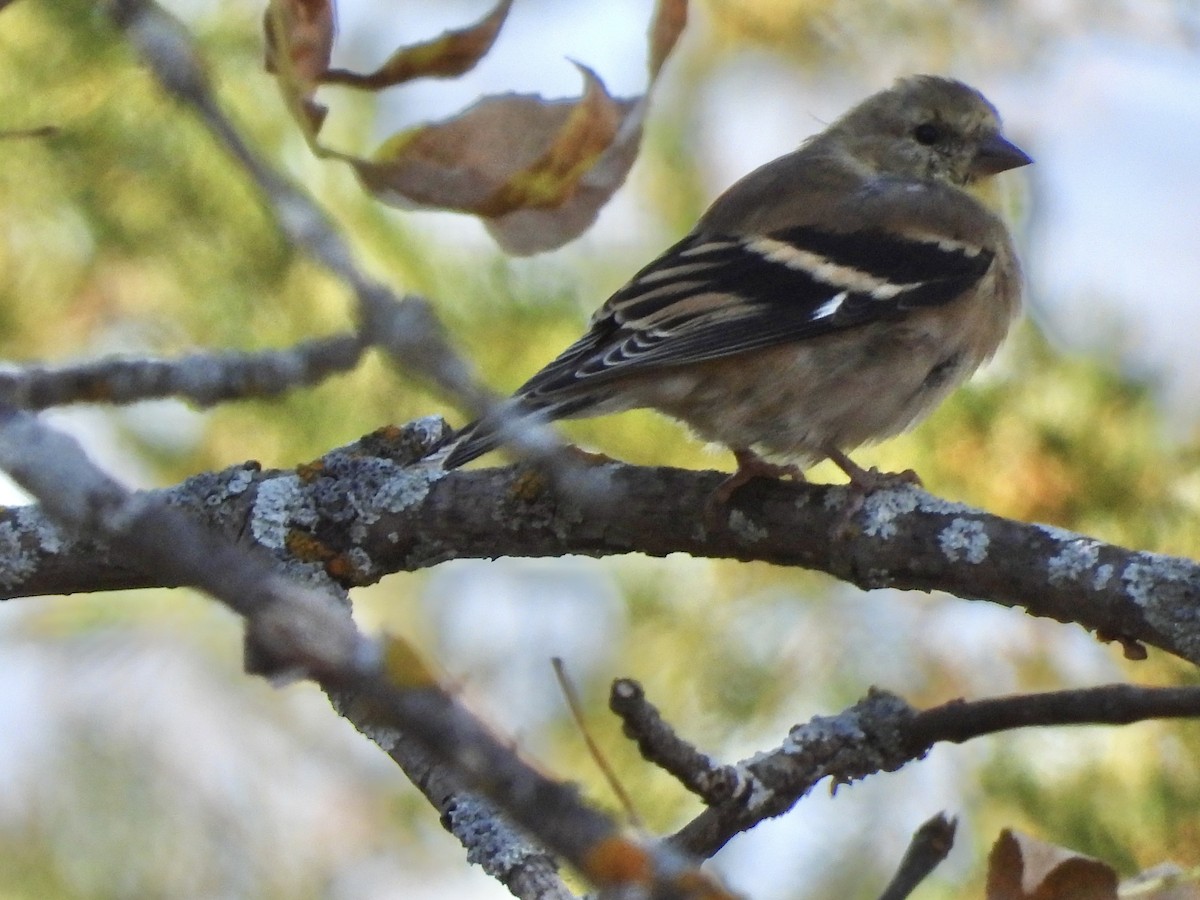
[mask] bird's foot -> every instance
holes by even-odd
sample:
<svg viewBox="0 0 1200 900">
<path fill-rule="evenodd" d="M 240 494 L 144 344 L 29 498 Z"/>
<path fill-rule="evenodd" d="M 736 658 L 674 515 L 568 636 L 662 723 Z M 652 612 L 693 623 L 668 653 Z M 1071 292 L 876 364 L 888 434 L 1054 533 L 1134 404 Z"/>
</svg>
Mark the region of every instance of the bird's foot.
<svg viewBox="0 0 1200 900">
<path fill-rule="evenodd" d="M 923 487 L 922 480 L 914 470 L 910 469 L 897 473 L 883 472 L 874 467 L 865 469 L 857 464 L 847 454 L 832 448 L 825 451 L 827 458 L 840 468 L 849 478 L 851 487 L 865 495 L 878 490 L 906 486 Z"/>
<path fill-rule="evenodd" d="M 911 486 L 922 487 L 923 483 L 917 473 L 911 468 L 897 473 L 881 471 L 875 467 L 864 469 L 842 452 L 832 448 L 826 451 L 827 457 L 847 475 L 850 481 L 847 502 L 839 517 L 835 532 L 840 537 L 847 537 L 851 532 L 851 520 L 862 508 L 868 495 L 876 491 Z"/>
<path fill-rule="evenodd" d="M 802 483 L 806 480 L 800 467 L 793 465 L 771 463 L 749 449 L 735 449 L 733 453 L 737 462 L 737 470 L 718 485 L 706 503 L 705 513 L 706 523 L 711 527 L 719 524 L 729 502 L 737 491 L 749 482 L 758 478 L 789 479 Z"/>
</svg>

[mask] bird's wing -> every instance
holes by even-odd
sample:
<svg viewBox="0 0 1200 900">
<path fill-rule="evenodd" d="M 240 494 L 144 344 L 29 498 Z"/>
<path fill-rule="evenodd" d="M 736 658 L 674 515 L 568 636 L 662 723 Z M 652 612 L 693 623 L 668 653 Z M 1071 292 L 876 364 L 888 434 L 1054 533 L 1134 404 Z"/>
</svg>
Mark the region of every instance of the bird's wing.
<svg viewBox="0 0 1200 900">
<path fill-rule="evenodd" d="M 995 255 L 985 247 L 948 238 L 867 228 L 837 232 L 806 224 L 759 235 L 727 236 L 694 232 L 647 266 L 598 311 L 588 332 L 519 389 L 516 396 L 535 407 L 555 405 L 578 388 L 636 372 L 686 365 L 847 330 L 877 321 L 901 319 L 909 310 L 946 304 L 974 286 L 987 271 Z"/>
</svg>

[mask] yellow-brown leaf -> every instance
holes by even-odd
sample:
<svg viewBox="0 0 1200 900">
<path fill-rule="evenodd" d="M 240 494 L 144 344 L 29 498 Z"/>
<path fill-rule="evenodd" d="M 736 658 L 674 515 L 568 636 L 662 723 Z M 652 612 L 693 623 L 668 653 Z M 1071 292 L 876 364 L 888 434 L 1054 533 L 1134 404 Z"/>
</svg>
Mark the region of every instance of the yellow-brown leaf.
<svg viewBox="0 0 1200 900">
<path fill-rule="evenodd" d="M 265 53 L 264 65 L 267 71 L 275 73 L 294 113 L 303 118 L 301 123 L 309 134 L 316 135 L 324 121 L 327 109 L 313 99 L 317 85 L 328 70 L 336 29 L 336 22 L 332 0 L 271 0 L 264 17 Z M 287 48 L 284 56 L 280 58 L 280 48 Z"/>
<path fill-rule="evenodd" d="M 477 215 L 504 250 L 514 254 L 529 254 L 556 248 L 583 233 L 625 179 L 638 153 L 648 96 L 626 99 L 613 98 L 595 74 L 580 64 L 586 85 L 580 99 L 550 101 L 535 95 L 497 95 L 486 97 L 455 117 L 392 135 L 369 159 L 317 147 L 317 151 L 353 166 L 365 188 L 383 201 L 404 208 L 439 208 Z M 502 2 L 487 19 L 461 32 L 452 32 L 430 43 L 395 56 L 385 68 L 388 75 L 354 76 L 374 84 L 410 74 L 452 74 L 472 64 L 490 45 L 510 6 Z M 650 38 L 651 87 L 687 21 L 687 0 L 659 0 Z"/>
<path fill-rule="evenodd" d="M 495 192 L 478 212 L 488 218 L 494 218 L 518 209 L 557 207 L 572 195 L 582 174 L 594 166 L 602 153 L 612 144 L 622 119 L 622 108 L 607 92 L 595 73 L 583 66 L 578 66 L 586 79 L 583 97 L 570 110 L 562 126 L 558 128 L 545 152 L 531 164 L 518 171 Z M 524 123 L 512 123 L 519 127 Z"/>
<path fill-rule="evenodd" d="M 987 900 L 1118 900 L 1116 872 L 1107 864 L 1067 849 L 1048 844 L 1018 832 L 1005 829 L 993 846 L 989 859 L 986 895 Z"/>
<path fill-rule="evenodd" d="M 528 253 L 557 246 L 586 229 L 607 198 L 623 180 L 635 156 L 643 106 L 612 98 L 595 75 L 581 66 L 587 86 L 580 101 L 549 101 L 532 95 L 508 95 L 485 98 L 456 118 L 395 135 L 383 144 L 373 159 L 352 161 L 365 186 L 378 197 L 395 205 L 446 208 L 472 213 L 486 219 L 493 234 L 508 251 Z"/>
<path fill-rule="evenodd" d="M 491 12 L 473 25 L 463 29 L 447 31 L 429 41 L 398 49 L 385 63 L 372 73 L 363 74 L 341 69 L 331 70 L 324 75 L 323 82 L 330 84 L 338 84 L 368 90 L 379 90 L 422 77 L 446 78 L 458 76 L 472 69 L 492 47 L 512 7 L 512 0 L 502 0 Z"/>
<path fill-rule="evenodd" d="M 649 69 L 652 80 L 657 77 L 663 65 L 673 49 L 687 22 L 687 0 L 659 0 L 650 31 Z"/>
</svg>

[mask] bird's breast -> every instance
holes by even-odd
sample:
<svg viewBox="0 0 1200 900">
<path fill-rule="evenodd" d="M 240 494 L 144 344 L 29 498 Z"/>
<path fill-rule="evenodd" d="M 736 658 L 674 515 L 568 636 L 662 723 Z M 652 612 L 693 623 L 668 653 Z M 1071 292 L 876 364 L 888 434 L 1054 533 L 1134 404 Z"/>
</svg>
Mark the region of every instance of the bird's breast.
<svg viewBox="0 0 1200 900">
<path fill-rule="evenodd" d="M 821 459 L 830 446 L 844 451 L 901 433 L 925 416 L 994 353 L 1008 329 L 1014 310 L 995 304 L 986 310 L 970 306 L 979 295 L 943 307 L 915 311 L 902 321 L 878 322 L 842 332 L 735 355 L 723 359 L 661 370 L 631 378 L 630 391 L 639 405 L 653 407 L 689 425 L 701 438 L 735 448 L 755 447 L 767 453 L 801 462 Z"/>
</svg>

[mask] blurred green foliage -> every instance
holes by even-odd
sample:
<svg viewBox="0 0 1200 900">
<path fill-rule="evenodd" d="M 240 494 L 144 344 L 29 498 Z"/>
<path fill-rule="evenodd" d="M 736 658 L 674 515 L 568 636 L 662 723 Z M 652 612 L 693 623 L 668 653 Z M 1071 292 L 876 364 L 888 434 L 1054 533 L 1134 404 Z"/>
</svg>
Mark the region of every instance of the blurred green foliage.
<svg viewBox="0 0 1200 900">
<path fill-rule="evenodd" d="M 110 352 L 171 354 L 198 348 L 266 349 L 349 326 L 353 308 L 343 288 L 285 246 L 253 188 L 187 111 L 166 101 L 92 2 L 23 0 L 0 14 L 0 128 L 53 124 L 55 137 L 0 141 L 0 352 L 14 362 L 72 360 Z M 1075 658 L 1097 671 L 1154 683 L 1194 683 L 1192 668 L 1157 655 L 1137 666 L 1122 662 L 1115 649 L 1065 642 L 1074 629 L 989 610 L 1026 638 L 1018 651 L 969 659 L 925 637 L 924 625 L 964 606 L 962 600 L 893 594 L 868 599 L 810 573 L 712 561 L 626 559 L 604 563 L 628 610 L 628 628 L 607 636 L 617 667 L 582 685 L 603 743 L 652 829 L 670 829 L 698 810 L 669 778 L 643 764 L 602 709 L 608 677 L 633 674 L 687 737 L 727 759 L 779 742 L 791 723 L 852 704 L 874 679 L 922 704 L 995 690 L 1051 688 L 1070 683 Z M 1025 324 L 987 375 L 958 393 L 918 431 L 861 454 L 861 463 L 919 471 L 931 491 L 1009 516 L 1051 523 L 1135 547 L 1194 556 L 1200 551 L 1200 444 L 1169 438 L 1153 393 L 1104 359 L 1064 356 Z M 258 9 L 225 2 L 191 17 L 223 103 L 258 150 L 313 192 L 344 228 L 366 266 L 391 284 L 430 296 L 456 340 L 497 388 L 512 388 L 577 335 L 587 314 L 655 249 L 586 250 L 515 264 L 471 236 L 460 243 L 423 235 L 423 218 L 380 208 L 361 195 L 348 172 L 310 157 L 261 66 Z M 928 888 L 926 896 L 979 896 L 986 845 L 1009 824 L 1135 870 L 1169 858 L 1196 865 L 1200 725 L 1158 722 L 1120 730 L 1058 731 L 1053 744 L 1010 734 L 953 752 L 968 776 L 958 798 L 973 816 L 960 841 L 974 863 Z M 168 883 L 147 876 L 120 884 L 119 857 L 162 828 L 199 843 L 202 858 L 243 832 L 186 823 L 171 812 L 172 791 L 144 775 L 154 756 L 114 759 L 103 735 L 78 735 L 63 782 L 77 793 L 36 808 L 4 812 L 0 895 L 23 897 L 148 895 Z M 289 467 L 383 424 L 436 412 L 461 419 L 444 401 L 372 356 L 353 372 L 277 400 L 230 404 L 210 412 L 196 442 L 141 455 L 148 480 L 162 483 L 250 458 Z M 752 36 L 791 34 L 783 50 L 814 64 L 844 58 L 846 42 L 835 21 L 858 34 L 869 27 L 844 4 L 712 3 L 709 43 L 680 58 L 690 84 L 718 77 L 721 59 Z M 185 646 L 232 667 L 237 634 L 227 616 L 154 591 L 133 607 L 104 595 L 27 610 L 14 634 L 47 645 L 141 620 L 156 629 L 178 627 Z M 701 120 L 683 90 L 653 117 L 631 190 L 641 190 L 666 246 L 694 220 L 711 194 L 692 152 Z M 572 438 L 632 462 L 702 467 L 728 466 L 673 424 L 648 413 L 566 425 Z M 417 603 L 427 575 L 395 577 L 356 598 L 364 621 L 435 640 Z M 933 48 L 947 46 L 959 14 L 945 4 L 894 4 L 869 28 L 921 33 Z M 395 829 L 364 838 L 364 845 L 430 841 L 431 815 L 397 779 L 380 788 Z M 803 896 L 874 896 L 899 852 L 830 868 L 827 883 L 808 882 Z M 583 780 L 598 803 L 612 805 L 568 723 L 560 717 L 551 728 L 555 771 Z M 258 872 L 211 888 L 211 896 L 302 896 L 266 859 Z M 63 863 L 65 824 L 77 819 L 122 837 L 87 849 L 108 864 Z M 333 138 L 366 147 L 374 109 L 363 98 L 339 96 Z M 873 832 L 859 825 L 842 849 L 873 847 Z M 242 691 L 246 684 L 231 676 L 213 690 Z M 99 759 L 104 779 L 86 775 Z M 518 730 L 493 708 L 491 719 Z M 821 466 L 813 478 L 837 477 Z"/>
</svg>

